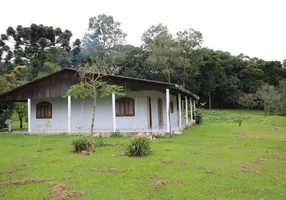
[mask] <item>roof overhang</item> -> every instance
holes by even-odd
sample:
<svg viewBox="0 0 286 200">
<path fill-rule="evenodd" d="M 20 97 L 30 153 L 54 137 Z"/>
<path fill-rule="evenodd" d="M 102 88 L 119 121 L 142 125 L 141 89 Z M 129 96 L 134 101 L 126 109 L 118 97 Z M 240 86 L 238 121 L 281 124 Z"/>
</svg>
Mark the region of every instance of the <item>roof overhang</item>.
<svg viewBox="0 0 286 200">
<path fill-rule="evenodd" d="M 79 82 L 78 73 L 76 69 L 66 68 L 49 75 L 43 77 L 22 85 L 18 87 L 4 93 L 0 94 L 0 101 L 4 102 L 11 101 L 15 102 L 20 101 L 27 101 L 28 98 L 39 98 L 58 97 L 65 96 L 70 86 Z M 114 75 L 105 75 L 105 79 L 110 81 L 112 85 L 113 84 L 125 84 L 126 88 L 126 91 L 131 91 L 148 90 L 153 89 L 162 91 L 163 90 L 169 88 L 173 94 L 180 94 L 183 96 L 187 96 L 197 101 L 200 100 L 198 96 L 192 93 L 181 86 L 176 84 L 163 82 L 144 79 Z"/>
</svg>

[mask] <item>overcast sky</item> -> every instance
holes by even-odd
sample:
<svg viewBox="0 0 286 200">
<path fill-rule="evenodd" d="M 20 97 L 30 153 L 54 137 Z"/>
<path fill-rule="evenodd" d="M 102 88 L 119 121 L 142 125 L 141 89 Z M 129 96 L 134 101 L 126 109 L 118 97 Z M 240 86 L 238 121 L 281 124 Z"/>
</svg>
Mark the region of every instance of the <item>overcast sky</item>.
<svg viewBox="0 0 286 200">
<path fill-rule="evenodd" d="M 48 0 L 44 1 L 38 0 L 14 0 L 12 1 L 1 1 L 0 18 L 0 33 L 5 33 L 8 26 L 16 27 L 18 25 L 28 26 L 32 23 L 42 24 L 71 30 L 75 38 L 81 38 L 87 29 L 89 16 L 90 17 L 103 13 L 114 16 L 115 20 L 121 22 L 123 31 L 128 34 L 127 38 L 127 42 L 137 46 L 141 44 L 140 38 L 143 32 L 147 30 L 151 25 L 156 25 L 160 23 L 167 25 L 170 31 L 174 34 L 178 31 L 193 28 L 201 32 L 204 38 L 204 43 L 203 45 L 213 49 L 227 51 L 235 55 L 243 53 L 252 57 L 256 57 L 268 60 L 276 60 L 283 61 L 286 57 L 286 0 L 99 0 Z"/>
</svg>

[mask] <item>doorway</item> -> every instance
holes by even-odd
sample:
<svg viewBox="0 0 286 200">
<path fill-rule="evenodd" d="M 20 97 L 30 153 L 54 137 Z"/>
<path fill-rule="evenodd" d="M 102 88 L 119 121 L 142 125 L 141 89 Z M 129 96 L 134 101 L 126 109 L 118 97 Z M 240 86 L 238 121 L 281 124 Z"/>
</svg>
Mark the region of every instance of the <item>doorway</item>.
<svg viewBox="0 0 286 200">
<path fill-rule="evenodd" d="M 151 97 L 147 96 L 147 110 L 148 108 L 147 113 L 148 127 L 148 128 L 152 128 L 152 108 L 151 101 Z"/>
<path fill-rule="evenodd" d="M 161 98 L 159 98 L 157 103 L 158 105 L 158 123 L 159 127 L 163 125 L 163 103 Z"/>
</svg>

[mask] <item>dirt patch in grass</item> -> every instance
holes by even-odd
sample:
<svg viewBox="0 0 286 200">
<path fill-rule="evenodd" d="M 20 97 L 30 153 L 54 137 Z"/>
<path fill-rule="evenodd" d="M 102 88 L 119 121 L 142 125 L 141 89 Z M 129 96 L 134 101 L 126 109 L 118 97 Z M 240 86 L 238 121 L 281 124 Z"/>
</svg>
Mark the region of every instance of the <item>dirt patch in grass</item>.
<svg viewBox="0 0 286 200">
<path fill-rule="evenodd" d="M 52 150 L 52 147 L 47 147 L 46 150 Z"/>
<path fill-rule="evenodd" d="M 3 183 L 0 184 L 1 185 L 22 185 L 28 183 L 37 183 L 50 181 L 50 179 L 46 179 L 32 178 L 26 178 L 19 180 L 15 180 Z"/>
<path fill-rule="evenodd" d="M 178 179 L 175 181 L 171 181 L 159 179 L 154 182 L 154 187 L 161 187 L 167 184 L 182 184 L 183 183 L 182 180 Z"/>
<path fill-rule="evenodd" d="M 265 159 L 261 159 L 257 158 L 255 162 L 255 163 L 259 164 L 260 163 L 264 163 Z"/>
<path fill-rule="evenodd" d="M 233 149 L 241 149 L 241 146 L 231 146 L 228 148 Z"/>
<path fill-rule="evenodd" d="M 83 195 L 83 193 L 75 190 L 69 190 L 66 186 L 62 184 L 59 184 L 55 186 L 54 187 L 50 193 L 52 197 L 51 200 L 66 200 L 73 197 L 77 197 Z"/>
<path fill-rule="evenodd" d="M 190 163 L 186 161 L 178 161 L 178 165 L 183 166 L 184 165 L 188 165 Z"/>
<path fill-rule="evenodd" d="M 101 171 L 105 172 L 109 172 L 113 174 L 118 173 L 130 172 L 133 170 L 129 168 L 127 168 L 123 170 L 116 168 L 105 168 Z"/>
<path fill-rule="evenodd" d="M 103 172 L 117 173 L 121 172 L 121 170 L 117 168 L 111 168 L 107 169 L 109 168 L 105 168 L 104 167 Z"/>
<path fill-rule="evenodd" d="M 0 192 L 0 197 L 4 197 L 6 194 L 5 192 Z"/>
<path fill-rule="evenodd" d="M 258 138 L 256 139 L 263 140 L 265 139 L 269 136 L 266 134 L 261 134 L 255 138 Z"/>
<path fill-rule="evenodd" d="M 7 172 L 10 174 L 20 171 L 23 171 L 25 166 L 29 165 L 26 163 L 22 164 L 17 165 L 17 167 L 12 169 L 8 169 Z"/>
<path fill-rule="evenodd" d="M 233 134 L 237 135 L 235 137 L 239 139 L 245 139 L 250 137 L 246 136 L 244 132 L 236 132 Z"/>
<path fill-rule="evenodd" d="M 270 149 L 267 149 L 266 152 L 267 152 L 269 156 L 274 157 L 278 157 L 279 155 L 279 154 Z"/>
<path fill-rule="evenodd" d="M 48 181 L 48 184 L 52 186 L 53 186 L 60 184 L 56 181 Z"/>
<path fill-rule="evenodd" d="M 253 169 L 254 165 L 253 163 L 243 162 L 239 162 L 237 163 L 233 163 L 239 165 L 241 169 L 242 172 L 248 173 L 257 174 L 257 175 L 261 173 L 257 170 Z M 258 161 L 261 162 L 261 160 Z"/>
<path fill-rule="evenodd" d="M 200 167 L 200 169 L 202 169 L 206 172 L 204 173 L 210 174 L 214 174 L 215 172 L 213 170 L 209 169 L 206 167 L 202 167 L 204 166 Z"/>
<path fill-rule="evenodd" d="M 249 169 L 242 169 L 242 171 L 246 173 L 250 173 L 259 175 L 261 173 L 257 170 Z"/>
<path fill-rule="evenodd" d="M 162 159 L 159 161 L 163 164 L 169 164 L 173 163 L 173 160 L 166 160 Z"/>
</svg>

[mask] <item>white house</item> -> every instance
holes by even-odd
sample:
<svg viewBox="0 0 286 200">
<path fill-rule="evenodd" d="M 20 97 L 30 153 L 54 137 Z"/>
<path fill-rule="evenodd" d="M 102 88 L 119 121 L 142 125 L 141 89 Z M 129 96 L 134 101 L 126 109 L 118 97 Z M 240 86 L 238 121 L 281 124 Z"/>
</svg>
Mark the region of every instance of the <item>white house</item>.
<svg viewBox="0 0 286 200">
<path fill-rule="evenodd" d="M 125 132 L 180 132 L 186 127 L 194 123 L 193 116 L 195 108 L 195 102 L 199 99 L 197 96 L 178 85 L 169 83 L 126 77 L 111 75 L 107 75 L 104 80 L 124 87 L 125 96 L 118 97 L 114 95 L 97 100 L 94 132 L 112 132 L 116 131 Z M 93 104 L 92 99 L 74 99 L 69 96 L 65 99 L 67 92 L 71 85 L 78 83 L 79 79 L 77 71 L 73 69 L 64 69 L 55 73 L 28 83 L 5 93 L 0 95 L 0 101 L 27 102 L 28 106 L 28 133 L 35 133 L 48 132 L 71 133 L 89 132 L 91 127 L 92 111 Z"/>
</svg>

